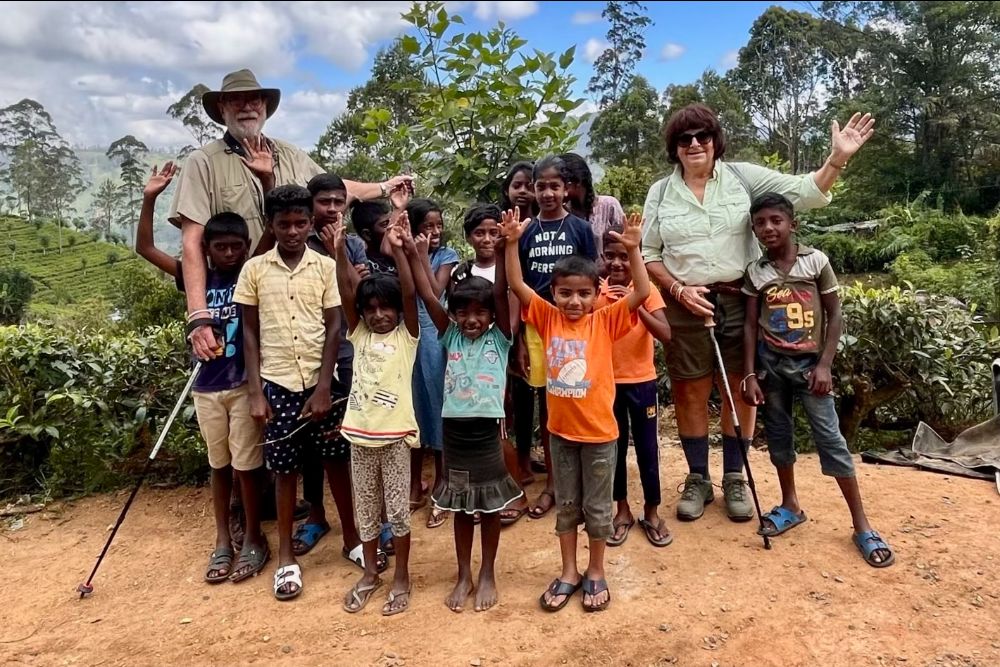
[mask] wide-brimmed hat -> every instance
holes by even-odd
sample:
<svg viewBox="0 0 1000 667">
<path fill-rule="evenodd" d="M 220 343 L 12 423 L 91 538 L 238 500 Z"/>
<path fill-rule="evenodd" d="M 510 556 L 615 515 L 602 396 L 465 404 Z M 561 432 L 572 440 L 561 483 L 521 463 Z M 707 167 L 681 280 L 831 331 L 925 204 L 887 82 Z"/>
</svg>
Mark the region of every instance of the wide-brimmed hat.
<svg viewBox="0 0 1000 667">
<path fill-rule="evenodd" d="M 217 123 L 224 125 L 225 124 L 219 109 L 219 102 L 222 95 L 226 93 L 253 92 L 260 92 L 266 100 L 266 115 L 269 119 L 277 109 L 281 94 L 279 89 L 261 87 L 252 71 L 248 69 L 243 69 L 238 71 L 230 73 L 225 76 L 220 90 L 205 92 L 202 97 L 202 102 L 206 112 L 211 119 Z"/>
</svg>

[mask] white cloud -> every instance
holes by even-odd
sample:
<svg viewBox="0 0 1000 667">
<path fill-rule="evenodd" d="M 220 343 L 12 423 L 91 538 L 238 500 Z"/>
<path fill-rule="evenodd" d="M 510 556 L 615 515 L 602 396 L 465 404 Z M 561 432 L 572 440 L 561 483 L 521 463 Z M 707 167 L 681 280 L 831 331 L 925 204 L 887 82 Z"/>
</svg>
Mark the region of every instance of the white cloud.
<svg viewBox="0 0 1000 667">
<path fill-rule="evenodd" d="M 725 53 L 720 62 L 720 67 L 725 71 L 734 67 L 739 63 L 739 50 L 734 49 Z"/>
<path fill-rule="evenodd" d="M 586 25 L 596 23 L 601 21 L 602 17 L 600 12 L 583 11 L 579 11 L 574 13 L 571 19 L 571 23 L 575 25 Z"/>
<path fill-rule="evenodd" d="M 599 108 L 595 102 L 591 100 L 584 100 L 582 104 L 572 111 L 571 111 L 569 115 L 574 116 L 581 116 L 588 114 L 596 113 L 599 109 Z"/>
<path fill-rule="evenodd" d="M 665 43 L 660 52 L 660 61 L 666 61 L 675 60 L 681 57 L 686 51 L 686 47 L 676 43 L 668 42 Z"/>
<path fill-rule="evenodd" d="M 482 1 L 472 3 L 475 5 L 474 14 L 479 20 L 488 20 L 494 18 L 505 20 L 514 20 L 524 18 L 535 14 L 538 10 L 538 3 L 533 1 Z"/>
<path fill-rule="evenodd" d="M 596 38 L 589 38 L 584 46 L 583 56 L 586 61 L 590 63 L 594 63 L 606 49 L 610 48 L 610 44 L 603 40 Z"/>
</svg>

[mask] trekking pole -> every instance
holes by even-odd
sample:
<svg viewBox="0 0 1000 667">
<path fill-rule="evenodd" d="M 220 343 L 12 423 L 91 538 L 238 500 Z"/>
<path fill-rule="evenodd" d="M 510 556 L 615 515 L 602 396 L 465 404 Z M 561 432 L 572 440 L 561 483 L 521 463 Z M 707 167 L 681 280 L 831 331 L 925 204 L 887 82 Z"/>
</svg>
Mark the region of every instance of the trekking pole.
<svg viewBox="0 0 1000 667">
<path fill-rule="evenodd" d="M 748 483 L 756 509 L 761 531 L 764 532 L 763 518 L 749 461 L 735 404 L 720 348 L 714 333 L 715 322 L 713 316 L 706 316 L 705 325 L 709 330 L 709 336 L 712 342 L 722 380 L 732 417 L 736 437 L 739 443 L 739 450 L 747 473 Z M 771 546 L 768 535 L 762 535 L 765 549 L 770 550 Z"/>
<path fill-rule="evenodd" d="M 149 455 L 131 492 L 86 582 L 79 585 L 77 589 L 81 599 L 93 592 L 92 581 L 108 550 L 131 505 L 159 450 L 173 422 L 185 401 L 202 366 L 202 362 L 198 360 L 183 390 L 159 435 L 154 447 Z"/>
</svg>

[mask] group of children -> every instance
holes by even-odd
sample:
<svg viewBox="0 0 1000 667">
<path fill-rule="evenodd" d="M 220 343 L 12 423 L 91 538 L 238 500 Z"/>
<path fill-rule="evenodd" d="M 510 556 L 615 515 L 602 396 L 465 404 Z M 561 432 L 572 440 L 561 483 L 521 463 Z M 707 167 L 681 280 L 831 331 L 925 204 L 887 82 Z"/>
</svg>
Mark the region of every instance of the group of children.
<svg viewBox="0 0 1000 667">
<path fill-rule="evenodd" d="M 497 603 L 495 564 L 501 526 L 516 522 L 528 509 L 522 486 L 530 476 L 533 409 L 538 387 L 548 481 L 530 515 L 541 518 L 555 506 L 562 570 L 540 597 L 542 609 L 557 612 L 582 588 L 585 611 L 603 611 L 612 599 L 604 572 L 605 546 L 624 543 L 614 528 L 634 523 L 626 493 L 626 453 L 631 433 L 645 501 L 640 525 L 653 546 L 666 547 L 673 539 L 658 511 L 660 496 L 654 339 L 670 344 L 664 299 L 651 285 L 639 250 L 642 222 L 636 215 L 617 225 L 613 211 L 595 235 L 593 184 L 570 155 L 514 165 L 503 183 L 501 207 L 483 203 L 468 209 L 463 230 L 476 255 L 464 263 L 443 242 L 443 208 L 401 186 L 389 193 L 389 201 L 354 202 L 350 211 L 356 237 L 346 231 L 347 193 L 342 180 L 330 174 L 317 175 L 307 186 L 280 186 L 266 194 L 265 213 L 273 247 L 251 258 L 246 222 L 232 213 L 215 214 L 205 225 L 203 244 L 208 265 L 207 308 L 188 315 L 188 332 L 209 323 L 216 328 L 220 347 L 196 380 L 194 394 L 199 426 L 208 449 L 218 536 L 204 578 L 211 583 L 243 580 L 261 571 L 273 555 L 260 528 L 261 490 L 274 475 L 279 545 L 273 595 L 284 601 L 303 592 L 301 557 L 329 530 L 321 501 L 324 470 L 342 522 L 345 557 L 365 571 L 344 597 L 344 610 L 359 613 L 383 584 L 380 576 L 394 554 L 394 573 L 381 614 L 394 616 L 410 607 L 410 514 L 422 504 L 422 450 L 431 449 L 436 457 L 429 528 L 453 516 L 459 575 L 445 605 L 459 612 L 473 594 L 477 612 Z M 806 519 L 795 496 L 790 422 L 791 396 L 800 396 L 812 420 L 824 473 L 837 476 L 852 511 L 858 545 L 873 544 L 843 438 L 837 437 L 829 370 L 841 328 L 835 278 L 823 253 L 795 245 L 793 208 L 781 195 L 765 195 L 752 204 L 752 225 L 768 254 L 747 269 L 746 367 L 766 370 L 765 393 L 753 372 L 740 387 L 748 403 L 763 404 L 772 457 L 782 486 L 782 504 L 767 514 L 769 534 L 778 534 Z M 169 163 L 147 184 L 136 250 L 181 281 L 178 262 L 152 245 L 152 206 L 175 172 Z M 787 315 L 802 310 L 800 295 L 815 299 L 808 328 L 816 343 L 805 350 L 788 335 Z M 237 479 L 246 517 L 243 539 L 237 544 L 228 528 L 229 495 Z M 305 522 L 293 531 L 299 472 L 313 509 Z M 481 526 L 482 566 L 475 580 L 470 566 L 475 525 Z M 577 535 L 581 524 L 588 535 L 588 568 L 577 571 Z M 518 456 L 506 457 L 504 427 L 513 414 Z M 879 541 L 870 564 L 890 565 L 891 551 Z M 786 320 L 773 317 L 779 299 Z"/>
</svg>

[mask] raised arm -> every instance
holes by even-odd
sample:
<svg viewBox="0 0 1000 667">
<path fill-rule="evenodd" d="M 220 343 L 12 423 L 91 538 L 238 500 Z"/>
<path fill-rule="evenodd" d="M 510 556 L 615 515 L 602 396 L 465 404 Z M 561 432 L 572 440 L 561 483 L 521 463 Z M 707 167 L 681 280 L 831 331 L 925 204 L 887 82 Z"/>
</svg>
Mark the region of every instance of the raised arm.
<svg viewBox="0 0 1000 667">
<path fill-rule="evenodd" d="M 512 324 L 510 314 L 510 302 L 508 296 L 508 287 L 506 275 L 505 261 L 497 261 L 495 267 L 495 278 L 493 286 L 496 325 L 502 334 L 509 339 L 512 335 Z M 502 255 L 505 251 L 506 239 L 500 236 L 497 240 L 496 249 Z"/>
<path fill-rule="evenodd" d="M 849 160 L 873 134 L 875 121 L 869 113 L 855 113 L 844 128 L 840 128 L 838 121 L 834 120 L 831 125 L 831 153 L 821 168 L 814 173 L 813 178 L 820 191 L 825 193 L 829 192 Z"/>
<path fill-rule="evenodd" d="M 626 298 L 630 310 L 635 311 L 646 301 L 650 293 L 650 280 L 642 256 L 640 248 L 642 237 L 642 218 L 637 214 L 633 214 L 626 219 L 623 233 L 610 232 L 611 236 L 622 243 L 628 252 L 633 285 L 633 290 Z"/>
<path fill-rule="evenodd" d="M 518 254 L 518 243 L 526 227 L 530 222 L 530 218 L 519 222 L 519 208 L 507 211 L 502 214 L 502 220 L 500 226 L 500 236 L 505 239 L 505 258 L 506 278 L 510 288 L 523 306 L 530 303 L 534 291 L 524 282 Z"/>
<path fill-rule="evenodd" d="M 404 185 L 409 192 L 413 192 L 413 176 L 404 174 L 395 176 L 381 183 L 366 183 L 344 180 L 348 195 L 348 205 L 354 200 L 366 201 L 386 197 L 401 185 Z"/>
<path fill-rule="evenodd" d="M 349 331 L 354 331 L 358 323 L 359 319 L 355 297 L 360 277 L 347 255 L 346 242 L 346 232 L 342 219 L 342 214 L 338 214 L 334 222 L 325 226 L 320 232 L 320 237 L 327 251 L 334 256 L 336 264 L 336 276 L 341 299 L 341 307 L 346 318 Z"/>
<path fill-rule="evenodd" d="M 420 235 L 415 240 L 409 228 L 400 228 L 400 233 L 403 243 L 403 251 L 415 284 L 415 288 L 417 293 L 423 301 L 428 312 L 439 333 L 443 334 L 447 329 L 450 323 L 449 315 L 440 301 L 440 297 L 436 295 L 427 274 L 423 269 L 419 246 L 421 242 L 426 248 L 426 238 Z"/>
<path fill-rule="evenodd" d="M 410 264 L 403 251 L 402 228 L 409 228 L 409 220 L 405 211 L 400 214 L 393 226 L 386 233 L 397 267 L 402 292 L 403 312 L 404 323 L 411 336 L 418 337 L 420 332 L 413 273 L 410 268 Z"/>
<path fill-rule="evenodd" d="M 155 246 L 153 228 L 155 205 L 157 198 L 170 183 L 177 170 L 172 161 L 168 161 L 159 172 L 155 165 L 144 189 L 141 209 L 136 233 L 135 250 L 139 255 L 164 272 L 172 276 L 176 277 L 178 269 L 178 262 L 176 258 L 160 250 Z"/>
</svg>

